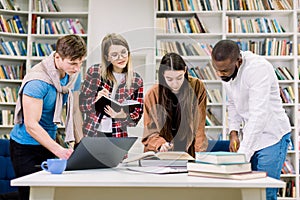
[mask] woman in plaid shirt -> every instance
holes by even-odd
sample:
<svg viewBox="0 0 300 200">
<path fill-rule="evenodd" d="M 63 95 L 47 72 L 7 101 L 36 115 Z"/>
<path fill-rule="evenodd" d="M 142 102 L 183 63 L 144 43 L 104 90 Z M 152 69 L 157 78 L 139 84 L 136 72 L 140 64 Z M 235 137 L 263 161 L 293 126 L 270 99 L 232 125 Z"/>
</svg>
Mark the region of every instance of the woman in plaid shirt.
<svg viewBox="0 0 300 200">
<path fill-rule="evenodd" d="M 133 69 L 128 42 L 120 35 L 114 33 L 106 35 L 102 41 L 101 47 L 102 49 L 102 63 L 91 66 L 88 70 L 82 88 L 80 96 L 80 110 L 84 113 L 85 117 L 83 125 L 83 130 L 84 136 L 88 136 L 97 137 L 101 136 L 116 137 L 127 137 L 127 126 L 135 126 L 141 118 L 143 111 L 143 80 L 139 74 L 133 71 Z M 95 111 L 95 102 L 104 95 L 110 97 L 121 103 L 126 100 L 135 100 L 140 102 L 140 106 L 136 107 L 134 111 L 129 113 L 123 111 L 115 112 L 110 106 L 106 106 L 104 110 L 105 113 L 99 113 Z"/>
</svg>

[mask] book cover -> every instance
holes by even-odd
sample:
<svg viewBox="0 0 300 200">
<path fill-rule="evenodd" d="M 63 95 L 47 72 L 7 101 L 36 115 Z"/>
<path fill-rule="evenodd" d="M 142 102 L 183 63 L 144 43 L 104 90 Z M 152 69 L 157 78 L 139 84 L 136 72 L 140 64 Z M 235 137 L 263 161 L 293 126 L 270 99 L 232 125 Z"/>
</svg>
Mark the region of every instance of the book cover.
<svg viewBox="0 0 300 200">
<path fill-rule="evenodd" d="M 103 96 L 96 102 L 95 103 L 95 110 L 102 113 L 106 113 L 104 112 L 104 108 L 108 105 L 116 112 L 119 112 L 122 107 L 125 113 L 132 112 L 133 112 L 136 107 L 140 107 L 141 106 L 140 102 L 133 100 L 125 100 L 124 102 L 120 103 L 117 101 L 109 97 Z"/>
<path fill-rule="evenodd" d="M 247 163 L 231 164 L 215 164 L 196 162 L 188 162 L 187 165 L 187 170 L 190 171 L 204 172 L 217 173 L 229 174 L 233 173 L 237 173 L 250 172 L 251 170 L 251 163 L 245 162 Z"/>
<path fill-rule="evenodd" d="M 239 180 L 244 180 L 262 178 L 267 177 L 267 172 L 259 171 L 254 171 L 242 173 L 225 174 L 219 173 L 199 172 L 192 171 L 188 171 L 188 175 L 191 176 L 196 176 L 214 178 L 230 179 Z"/>
<path fill-rule="evenodd" d="M 240 153 L 232 152 L 225 152 L 222 151 L 218 152 L 196 152 L 195 159 L 196 161 L 208 163 L 216 164 L 220 164 L 237 163 L 245 163 L 246 161 L 245 155 Z"/>
</svg>

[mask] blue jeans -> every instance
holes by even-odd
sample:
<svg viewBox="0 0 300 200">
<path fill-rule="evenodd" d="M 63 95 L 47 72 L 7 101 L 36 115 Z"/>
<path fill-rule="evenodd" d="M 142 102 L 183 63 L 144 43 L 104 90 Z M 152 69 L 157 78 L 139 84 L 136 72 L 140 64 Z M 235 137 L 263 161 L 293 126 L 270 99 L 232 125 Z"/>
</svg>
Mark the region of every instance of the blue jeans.
<svg viewBox="0 0 300 200">
<path fill-rule="evenodd" d="M 280 179 L 281 170 L 284 162 L 286 158 L 287 150 L 288 145 L 290 141 L 290 133 L 287 133 L 287 134 L 283 136 L 279 142 L 273 145 L 260 150 L 255 152 L 251 159 L 250 163 L 251 161 L 252 170 L 257 171 L 266 171 L 269 177 L 271 177 L 276 179 Z M 277 196 L 278 188 L 267 188 L 266 191 L 267 200 L 276 200 Z"/>
</svg>

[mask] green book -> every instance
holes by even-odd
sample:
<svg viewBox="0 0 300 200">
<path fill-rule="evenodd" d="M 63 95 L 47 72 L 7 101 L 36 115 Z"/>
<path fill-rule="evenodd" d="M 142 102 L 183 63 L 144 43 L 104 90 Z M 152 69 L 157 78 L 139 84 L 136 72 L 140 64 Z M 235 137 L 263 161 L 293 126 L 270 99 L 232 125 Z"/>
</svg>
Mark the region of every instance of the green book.
<svg viewBox="0 0 300 200">
<path fill-rule="evenodd" d="M 225 152 L 222 151 L 218 152 L 196 152 L 195 155 L 195 160 L 198 162 L 216 164 L 232 164 L 241 163 L 245 163 L 246 161 L 245 155 L 241 153 L 231 152 Z"/>
</svg>

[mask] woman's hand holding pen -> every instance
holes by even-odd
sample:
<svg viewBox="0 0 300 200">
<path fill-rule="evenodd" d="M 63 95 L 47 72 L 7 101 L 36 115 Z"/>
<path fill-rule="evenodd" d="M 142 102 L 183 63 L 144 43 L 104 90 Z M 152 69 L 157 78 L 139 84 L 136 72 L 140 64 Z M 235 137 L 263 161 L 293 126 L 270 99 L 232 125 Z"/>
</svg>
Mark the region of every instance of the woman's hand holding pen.
<svg viewBox="0 0 300 200">
<path fill-rule="evenodd" d="M 93 104 L 99 100 L 102 96 L 106 96 L 109 97 L 109 91 L 107 89 L 103 88 L 102 90 L 98 91 L 97 95 L 94 101 L 93 100 Z"/>
<path fill-rule="evenodd" d="M 240 140 L 239 140 L 237 131 L 232 131 L 230 134 L 230 144 L 229 148 L 230 152 L 237 152 L 239 148 L 240 144 Z"/>
<path fill-rule="evenodd" d="M 173 148 L 173 144 L 169 142 L 164 142 L 166 143 L 162 144 L 159 150 L 161 152 L 166 152 L 172 149 Z"/>
</svg>

